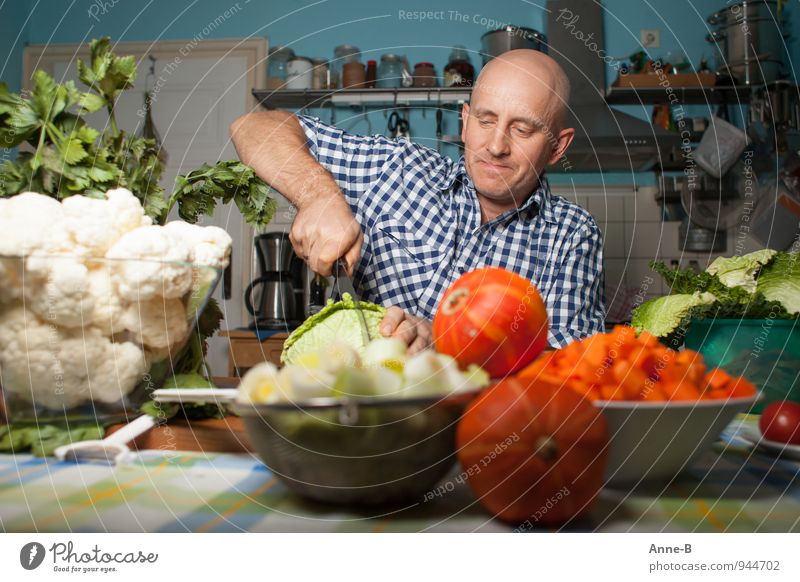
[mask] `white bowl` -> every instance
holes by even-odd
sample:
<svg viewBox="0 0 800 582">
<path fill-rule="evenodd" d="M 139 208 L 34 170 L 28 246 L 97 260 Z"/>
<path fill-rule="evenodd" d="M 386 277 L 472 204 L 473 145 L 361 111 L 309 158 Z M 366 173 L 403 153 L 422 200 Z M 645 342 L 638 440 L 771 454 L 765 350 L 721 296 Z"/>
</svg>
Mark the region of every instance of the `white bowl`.
<svg viewBox="0 0 800 582">
<path fill-rule="evenodd" d="M 602 410 L 607 418 L 610 446 L 606 478 L 606 486 L 633 485 L 644 481 L 655 480 L 668 481 L 687 468 L 715 442 L 724 429 L 738 413 L 746 411 L 761 397 L 757 394 L 751 397 L 716 400 L 649 402 L 623 401 L 597 401 L 593 404 Z"/>
</svg>

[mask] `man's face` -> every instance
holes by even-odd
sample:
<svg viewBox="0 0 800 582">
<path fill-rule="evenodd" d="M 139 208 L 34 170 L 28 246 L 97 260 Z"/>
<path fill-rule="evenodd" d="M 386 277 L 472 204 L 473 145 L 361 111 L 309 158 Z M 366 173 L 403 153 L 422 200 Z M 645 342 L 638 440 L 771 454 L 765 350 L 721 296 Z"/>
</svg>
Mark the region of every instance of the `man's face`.
<svg viewBox="0 0 800 582">
<path fill-rule="evenodd" d="M 548 95 L 535 96 L 519 91 L 509 90 L 503 85 L 494 86 L 485 84 L 476 88 L 470 105 L 465 105 L 463 111 L 464 122 L 462 136 L 465 146 L 465 162 L 467 170 L 480 195 L 498 204 L 521 204 L 538 183 L 540 175 L 546 165 L 557 160 L 560 154 L 553 159 L 558 150 L 559 131 L 552 123 Z"/>
</svg>

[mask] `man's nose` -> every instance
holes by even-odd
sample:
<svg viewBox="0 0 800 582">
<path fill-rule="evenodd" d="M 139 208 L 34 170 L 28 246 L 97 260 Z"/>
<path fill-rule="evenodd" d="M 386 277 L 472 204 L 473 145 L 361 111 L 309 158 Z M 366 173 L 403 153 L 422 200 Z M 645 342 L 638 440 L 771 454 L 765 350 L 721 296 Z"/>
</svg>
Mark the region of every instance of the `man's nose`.
<svg viewBox="0 0 800 582">
<path fill-rule="evenodd" d="M 487 145 L 487 149 L 492 156 L 497 157 L 501 157 L 507 155 L 510 150 L 507 133 L 501 127 L 496 127 L 493 132 Z"/>
</svg>

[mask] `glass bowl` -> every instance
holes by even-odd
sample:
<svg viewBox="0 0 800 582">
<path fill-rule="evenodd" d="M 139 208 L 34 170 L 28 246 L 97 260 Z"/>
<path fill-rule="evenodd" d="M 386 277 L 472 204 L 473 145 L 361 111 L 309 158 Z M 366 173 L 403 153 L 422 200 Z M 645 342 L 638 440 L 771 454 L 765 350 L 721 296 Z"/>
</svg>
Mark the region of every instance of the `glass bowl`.
<svg viewBox="0 0 800 582">
<path fill-rule="evenodd" d="M 0 418 L 13 425 L 30 424 L 65 424 L 92 421 L 108 423 L 129 418 L 171 374 L 177 359 L 194 330 L 194 326 L 222 274 L 220 269 L 186 263 L 132 259 L 112 259 L 65 255 L 32 255 L 0 257 Z"/>
</svg>

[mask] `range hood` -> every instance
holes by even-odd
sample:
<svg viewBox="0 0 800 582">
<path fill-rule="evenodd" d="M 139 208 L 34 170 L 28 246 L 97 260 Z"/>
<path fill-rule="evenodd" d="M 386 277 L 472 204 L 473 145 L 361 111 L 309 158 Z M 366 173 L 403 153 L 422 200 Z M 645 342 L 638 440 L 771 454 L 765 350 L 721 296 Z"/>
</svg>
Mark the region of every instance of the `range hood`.
<svg viewBox="0 0 800 582">
<path fill-rule="evenodd" d="M 604 55 L 603 8 L 596 0 L 549 0 L 547 4 L 548 16 L 547 32 L 549 55 L 562 66 L 571 82 L 570 114 L 568 123 L 576 129 L 576 137 L 561 163 L 553 166 L 547 171 L 598 172 L 620 171 L 625 172 L 650 170 L 661 162 L 667 163 L 680 146 L 680 138 L 676 133 L 664 130 L 633 116 L 611 108 L 604 100 L 606 83 Z"/>
</svg>

